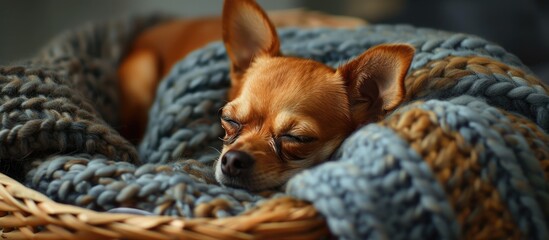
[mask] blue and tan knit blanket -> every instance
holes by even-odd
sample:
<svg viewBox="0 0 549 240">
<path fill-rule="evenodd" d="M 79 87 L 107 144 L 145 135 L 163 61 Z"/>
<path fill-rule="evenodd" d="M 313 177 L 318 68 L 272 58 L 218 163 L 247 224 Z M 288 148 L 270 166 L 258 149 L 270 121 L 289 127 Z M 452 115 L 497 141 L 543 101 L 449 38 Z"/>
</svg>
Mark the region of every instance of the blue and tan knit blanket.
<svg viewBox="0 0 549 240">
<path fill-rule="evenodd" d="M 283 54 L 314 59 L 335 67 L 379 43 L 402 42 L 414 45 L 417 51 L 406 80 L 407 102 L 382 121 L 364 126 L 350 136 L 328 162 L 301 173 L 290 180 L 286 192 L 271 196 L 287 195 L 310 201 L 326 218 L 333 234 L 344 239 L 415 239 L 506 238 L 549 239 L 549 90 L 514 56 L 495 44 L 474 36 L 399 25 L 372 25 L 354 30 L 318 29 L 314 30 L 284 29 L 279 31 Z M 212 181 L 210 164 L 218 155 L 221 131 L 216 111 L 225 103 L 225 96 L 229 86 L 227 58 L 222 43 L 215 43 L 195 52 L 177 64 L 159 87 L 145 138 L 137 150 L 115 131 L 118 119 L 115 71 L 121 56 L 135 34 L 160 20 L 147 18 L 92 25 L 64 34 L 50 44 L 35 58 L 19 65 L 0 67 L 0 158 L 3 172 L 48 195 L 53 200 L 103 211 L 118 207 L 132 207 L 163 215 L 194 217 L 220 217 L 236 215 L 264 200 L 263 196 L 240 190 L 220 187 Z M 209 212 L 197 211 L 199 206 L 221 201 L 225 204 Z"/>
</svg>

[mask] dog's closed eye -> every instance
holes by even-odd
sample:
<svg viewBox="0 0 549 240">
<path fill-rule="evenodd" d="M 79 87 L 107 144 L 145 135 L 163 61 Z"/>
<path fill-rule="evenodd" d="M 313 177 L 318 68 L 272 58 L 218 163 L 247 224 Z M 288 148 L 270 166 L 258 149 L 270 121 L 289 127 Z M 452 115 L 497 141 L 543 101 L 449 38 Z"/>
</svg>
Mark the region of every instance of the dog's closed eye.
<svg viewBox="0 0 549 240">
<path fill-rule="evenodd" d="M 227 116 L 226 116 L 221 115 L 221 125 L 223 129 L 224 129 L 226 134 L 224 138 L 220 139 L 224 142 L 225 146 L 234 142 L 238 136 L 242 127 L 242 126 L 238 121 L 234 120 Z"/>
<path fill-rule="evenodd" d="M 294 143 L 310 143 L 316 140 L 316 138 L 314 137 L 299 135 L 287 134 L 283 134 L 285 135 L 280 136 L 280 140 L 289 142 Z"/>
<path fill-rule="evenodd" d="M 305 159 L 310 153 L 310 144 L 318 140 L 318 138 L 304 135 L 290 134 L 284 134 L 275 139 L 275 150 L 279 158 L 284 160 L 293 161 L 297 161 Z"/>
</svg>

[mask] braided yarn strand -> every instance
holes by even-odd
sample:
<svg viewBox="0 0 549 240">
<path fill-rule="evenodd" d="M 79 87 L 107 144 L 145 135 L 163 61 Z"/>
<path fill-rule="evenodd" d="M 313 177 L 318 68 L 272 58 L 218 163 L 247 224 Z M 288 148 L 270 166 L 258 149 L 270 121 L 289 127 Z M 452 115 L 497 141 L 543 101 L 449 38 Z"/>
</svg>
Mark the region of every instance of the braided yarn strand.
<svg viewBox="0 0 549 240">
<path fill-rule="evenodd" d="M 198 179 L 192 175 L 192 171 L 188 170 L 188 175 L 176 169 L 184 169 L 184 167 L 177 168 L 167 165 L 146 164 L 138 167 L 127 162 L 113 161 L 104 156 L 83 154 L 78 156 L 55 157 L 50 159 L 45 163 L 40 163 L 38 167 L 29 173 L 32 178 L 30 184 L 43 191 L 55 201 L 68 202 L 94 210 L 104 211 L 118 207 L 131 207 L 146 210 L 158 215 L 164 215 L 194 217 L 220 217 L 233 216 L 253 207 L 253 203 L 257 202 L 263 198 L 254 196 L 242 190 L 236 190 L 210 185 L 202 179 Z M 192 170 L 199 171 L 196 167 Z M 186 163 L 188 167 L 191 163 Z"/>
<path fill-rule="evenodd" d="M 528 74 L 521 70 L 484 57 L 470 56 L 472 57 L 448 57 L 442 60 L 428 63 L 424 68 L 415 70 L 406 79 L 407 99 L 426 98 L 442 99 L 466 94 L 486 99 L 490 104 L 525 115 L 542 127 L 545 131 L 549 130 L 548 112 L 549 100 L 549 88 L 538 80 L 535 76 Z"/>
<path fill-rule="evenodd" d="M 449 132 L 442 128 L 433 112 L 423 110 L 419 108 L 415 108 L 397 113 L 384 121 L 381 125 L 391 128 L 410 144 L 413 149 L 418 152 L 435 173 L 439 182 L 444 183 L 443 185 L 457 215 L 457 219 L 462 227 L 463 237 L 467 239 L 474 238 L 520 238 L 520 234 L 510 213 L 501 201 L 501 197 L 492 184 L 488 183 L 480 178 L 482 168 L 478 164 L 479 154 L 473 146 L 466 144 L 466 140 L 457 132 Z M 414 106 L 420 106 L 419 102 Z"/>
<path fill-rule="evenodd" d="M 449 102 L 438 102 L 434 101 L 421 106 L 425 109 L 436 112 L 440 122 L 444 121 L 448 129 L 459 132 L 469 144 L 483 150 L 479 157 L 478 162 L 482 169 L 480 176 L 489 181 L 497 188 L 503 202 L 506 202 L 509 209 L 524 234 L 530 238 L 542 239 L 549 237 L 546 224 L 549 206 L 545 203 L 549 202 L 549 186 L 543 171 L 533 153 L 526 144 L 523 136 L 515 132 L 508 119 L 496 109 L 487 105 L 483 102 L 464 96 Z M 529 214 L 524 213 L 529 210 Z M 443 111 L 439 110 L 442 106 Z"/>
</svg>

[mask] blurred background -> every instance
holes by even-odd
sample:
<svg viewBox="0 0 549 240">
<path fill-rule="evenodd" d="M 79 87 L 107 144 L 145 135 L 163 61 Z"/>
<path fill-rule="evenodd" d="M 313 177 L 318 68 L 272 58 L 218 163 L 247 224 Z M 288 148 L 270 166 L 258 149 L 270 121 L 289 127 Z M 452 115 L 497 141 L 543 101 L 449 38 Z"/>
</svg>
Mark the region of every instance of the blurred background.
<svg viewBox="0 0 549 240">
<path fill-rule="evenodd" d="M 322 11 L 328 13 L 361 17 L 372 23 L 406 23 L 422 27 L 427 27 L 459 32 L 471 33 L 500 44 L 509 51 L 517 55 L 543 79 L 549 82 L 549 1 L 543 0 L 370 0 L 257 0 L 266 10 L 277 10 L 297 7 Z M 216 15 L 221 12 L 222 0 L 48 0 L 27 0 L 23 1 L 7 0 L 0 0 L 0 65 L 32 56 L 49 39 L 61 31 L 76 27 L 86 22 L 108 19 L 126 15 L 156 12 L 164 12 L 183 16 Z"/>
</svg>

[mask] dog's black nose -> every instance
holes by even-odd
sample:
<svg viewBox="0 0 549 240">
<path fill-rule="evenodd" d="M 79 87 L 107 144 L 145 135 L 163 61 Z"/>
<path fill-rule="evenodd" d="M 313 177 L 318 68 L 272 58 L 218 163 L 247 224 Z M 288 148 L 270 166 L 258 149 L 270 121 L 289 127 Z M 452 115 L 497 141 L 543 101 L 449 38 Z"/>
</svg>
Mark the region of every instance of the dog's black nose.
<svg viewBox="0 0 549 240">
<path fill-rule="evenodd" d="M 221 160 L 221 169 L 224 174 L 231 177 L 235 177 L 243 174 L 247 172 L 253 167 L 254 161 L 252 157 L 248 154 L 242 151 L 236 151 L 233 150 L 226 152 L 223 156 Z"/>
</svg>

